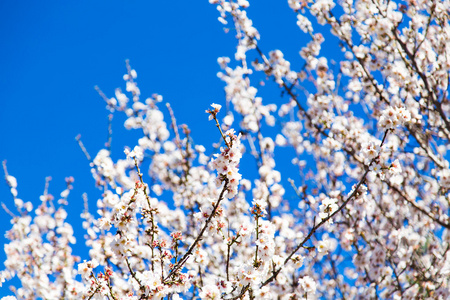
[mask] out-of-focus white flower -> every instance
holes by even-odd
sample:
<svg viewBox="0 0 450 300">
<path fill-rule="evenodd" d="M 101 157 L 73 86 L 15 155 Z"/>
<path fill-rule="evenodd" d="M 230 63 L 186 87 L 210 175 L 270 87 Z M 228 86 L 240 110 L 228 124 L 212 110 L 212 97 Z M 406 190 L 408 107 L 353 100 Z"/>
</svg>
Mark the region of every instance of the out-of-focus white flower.
<svg viewBox="0 0 450 300">
<path fill-rule="evenodd" d="M 402 169 L 400 163 L 398 159 L 396 159 L 391 165 L 389 169 L 389 173 L 392 175 L 396 175 L 401 173 L 402 171 Z"/>
<path fill-rule="evenodd" d="M 211 120 L 215 118 L 217 114 L 220 110 L 222 106 L 218 104 L 213 103 L 212 102 L 211 107 L 213 107 L 212 111 L 211 109 L 206 110 L 205 112 L 210 114 L 209 116 L 209 120 Z"/>
<path fill-rule="evenodd" d="M 411 113 L 403 107 L 393 107 L 389 106 L 389 107 L 385 109 L 380 117 L 378 124 L 378 126 L 385 130 L 388 129 L 393 129 L 398 126 L 410 122 L 411 118 Z"/>
<path fill-rule="evenodd" d="M 7 177 L 6 175 L 6 180 L 8 184 L 11 188 L 17 188 L 17 181 L 15 177 L 10 175 L 8 175 Z"/>
<path fill-rule="evenodd" d="M 369 164 L 372 159 L 376 158 L 379 154 L 381 149 L 379 145 L 376 143 L 372 141 L 362 145 L 361 153 L 363 156 L 366 164 Z"/>
<path fill-rule="evenodd" d="M 128 158 L 135 158 L 139 161 L 142 161 L 144 157 L 143 149 L 139 146 L 135 146 L 133 150 L 131 152 L 127 147 L 124 151 Z"/>
<path fill-rule="evenodd" d="M 320 209 L 319 216 L 321 219 L 325 219 L 336 211 L 339 207 L 337 204 L 337 200 L 338 199 L 326 197 L 322 202 L 322 203 L 319 207 Z"/>
<path fill-rule="evenodd" d="M 317 250 L 319 253 L 323 253 L 323 254 L 327 253 L 330 247 L 330 244 L 328 240 L 326 239 L 323 240 L 318 242 L 317 246 Z"/>
<path fill-rule="evenodd" d="M 206 285 L 202 287 L 201 291 L 199 294 L 199 296 L 201 299 L 216 300 L 220 299 L 221 295 L 221 293 L 219 289 L 216 285 L 210 284 L 211 285 Z"/>
<path fill-rule="evenodd" d="M 440 170 L 437 174 L 439 177 L 439 183 L 442 187 L 446 188 L 450 188 L 450 169 L 443 169 L 445 170 Z"/>
<path fill-rule="evenodd" d="M 299 282 L 299 286 L 301 287 L 302 291 L 309 294 L 309 293 L 314 294 L 316 293 L 316 283 L 313 278 L 312 278 L 309 276 L 305 276 L 301 278 L 300 278 L 298 282 Z"/>
<path fill-rule="evenodd" d="M 70 190 L 68 189 L 66 189 L 62 191 L 60 195 L 62 199 L 63 198 L 67 198 L 70 192 Z"/>
<path fill-rule="evenodd" d="M 97 261 L 96 260 L 86 261 L 86 260 L 82 263 L 78 264 L 78 274 L 80 274 L 81 275 L 83 279 L 88 280 L 94 268 L 98 266 L 99 265 Z"/>
</svg>

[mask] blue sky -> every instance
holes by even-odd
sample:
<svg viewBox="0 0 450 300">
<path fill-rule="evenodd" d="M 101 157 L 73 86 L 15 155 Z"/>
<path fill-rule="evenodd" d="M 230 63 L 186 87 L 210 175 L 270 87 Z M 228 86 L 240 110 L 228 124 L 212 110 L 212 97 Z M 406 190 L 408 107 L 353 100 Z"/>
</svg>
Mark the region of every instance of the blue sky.
<svg viewBox="0 0 450 300">
<path fill-rule="evenodd" d="M 86 192 L 94 204 L 99 193 L 95 190 L 88 162 L 74 140 L 79 133 L 92 156 L 106 143 L 108 112 L 103 101 L 94 89 L 97 84 L 109 97 L 113 96 L 115 87 L 124 87 L 125 59 L 129 59 L 138 74 L 137 80 L 144 98 L 156 92 L 171 104 L 179 123 L 188 123 L 196 143 L 208 145 L 218 140 L 215 126 L 208 119 L 204 111 L 213 102 L 225 104 L 223 84 L 215 75 L 220 70 L 216 61 L 219 56 L 234 56 L 236 43 L 233 33 L 224 34 L 223 25 L 217 21 L 218 11 L 206 1 L 30 1 L 25 2 L 0 1 L 0 66 L 0 160 L 7 160 L 9 173 L 18 179 L 19 198 L 38 204 L 44 188 L 45 177 L 53 176 L 49 192 L 57 196 L 65 187 L 64 178 L 71 175 L 75 178 L 74 189 L 69 198 L 69 223 L 81 225 L 80 214 L 83 208 L 82 193 Z M 260 45 L 265 52 L 276 49 L 281 49 L 297 71 L 301 66 L 298 50 L 309 41 L 296 25 L 296 16 L 289 8 L 286 1 L 257 0 L 252 2 L 248 12 L 262 38 Z M 118 158 L 122 154 L 124 143 L 134 147 L 135 135 L 125 135 L 126 131 L 122 129 L 123 119 L 116 118 L 114 123 L 113 148 Z M 0 200 L 13 210 L 12 198 L 4 181 L 0 186 Z M 10 229 L 9 216 L 0 209 L 0 232 Z M 80 245 L 83 232 L 80 226 L 74 226 Z M 83 247 L 76 247 L 76 254 L 83 255 Z M 1 233 L 0 245 L 7 241 Z M 2 249 L 0 258 L 3 262 L 5 257 Z"/>
</svg>

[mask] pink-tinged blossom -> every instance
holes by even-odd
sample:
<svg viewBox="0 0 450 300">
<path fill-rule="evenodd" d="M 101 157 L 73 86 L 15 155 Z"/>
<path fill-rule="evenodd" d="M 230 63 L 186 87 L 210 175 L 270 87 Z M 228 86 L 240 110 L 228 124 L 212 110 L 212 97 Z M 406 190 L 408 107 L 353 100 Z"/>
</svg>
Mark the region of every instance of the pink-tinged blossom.
<svg viewBox="0 0 450 300">
<path fill-rule="evenodd" d="M 82 263 L 78 264 L 78 274 L 80 274 L 84 280 L 89 280 L 90 276 L 91 277 L 93 269 L 97 267 L 99 264 L 95 260 L 93 261 L 85 261 Z"/>
<path fill-rule="evenodd" d="M 242 135 L 236 135 L 234 130 L 228 130 L 224 135 L 228 146 L 220 149 L 221 154 L 215 154 L 215 159 L 212 160 L 210 164 L 213 169 L 217 170 L 218 176 L 216 180 L 216 185 L 221 186 L 223 181 L 227 180 L 227 193 L 225 196 L 228 198 L 232 198 L 236 195 L 240 180 L 242 176 L 239 172 L 239 162 L 242 156 L 241 143 L 240 139 Z"/>
<path fill-rule="evenodd" d="M 220 111 L 221 107 L 221 105 L 213 103 L 212 102 L 211 107 L 213 107 L 213 109 L 206 110 L 206 113 L 209 113 L 209 120 L 211 120 L 215 118 L 216 118 L 217 113 Z"/>
<path fill-rule="evenodd" d="M 378 142 L 369 142 L 362 145 L 361 154 L 362 154 L 366 164 L 369 164 L 374 158 L 378 157 L 379 154 L 381 149 Z"/>
<path fill-rule="evenodd" d="M 393 162 L 392 162 L 390 167 L 389 168 L 389 173 L 392 175 L 397 175 L 401 173 L 402 171 L 402 169 L 400 163 L 398 159 L 397 159 Z"/>
<path fill-rule="evenodd" d="M 244 264 L 239 267 L 239 271 L 238 275 L 239 285 L 242 286 L 251 285 L 251 286 L 259 284 L 261 279 L 261 273 L 251 264 Z"/>
<path fill-rule="evenodd" d="M 445 169 L 437 172 L 437 174 L 439 177 L 439 183 L 442 187 L 446 188 L 450 188 L 450 169 Z"/>
<path fill-rule="evenodd" d="M 203 286 L 199 295 L 199 297 L 202 299 L 215 300 L 221 299 L 221 294 L 222 294 L 217 286 L 212 284 L 210 285 Z"/>
<path fill-rule="evenodd" d="M 271 293 L 270 288 L 269 286 L 264 286 L 256 292 L 255 296 L 259 299 L 268 300 L 273 299 L 274 294 Z"/>
<path fill-rule="evenodd" d="M 316 292 L 316 287 L 317 285 L 313 278 L 312 278 L 309 276 L 304 276 L 304 277 L 298 279 L 299 286 L 301 290 L 303 293 L 312 294 L 314 295 Z"/>
<path fill-rule="evenodd" d="M 403 125 L 407 123 L 411 120 L 411 115 L 409 111 L 403 107 L 393 107 L 389 106 L 389 107 L 385 109 L 379 119 L 378 126 L 382 128 L 383 129 L 393 129 L 397 127 L 398 126 Z"/>
</svg>

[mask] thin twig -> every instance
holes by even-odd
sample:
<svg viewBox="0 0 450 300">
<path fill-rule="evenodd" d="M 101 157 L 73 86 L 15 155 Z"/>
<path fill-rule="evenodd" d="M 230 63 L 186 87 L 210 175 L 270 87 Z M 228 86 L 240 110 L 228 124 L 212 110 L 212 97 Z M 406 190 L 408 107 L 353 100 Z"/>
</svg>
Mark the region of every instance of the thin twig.
<svg viewBox="0 0 450 300">
<path fill-rule="evenodd" d="M 77 142 L 79 146 L 85 155 L 89 162 L 93 163 L 92 159 L 84 145 L 82 141 L 81 140 L 81 136 L 80 134 L 76 136 L 75 139 Z"/>
</svg>

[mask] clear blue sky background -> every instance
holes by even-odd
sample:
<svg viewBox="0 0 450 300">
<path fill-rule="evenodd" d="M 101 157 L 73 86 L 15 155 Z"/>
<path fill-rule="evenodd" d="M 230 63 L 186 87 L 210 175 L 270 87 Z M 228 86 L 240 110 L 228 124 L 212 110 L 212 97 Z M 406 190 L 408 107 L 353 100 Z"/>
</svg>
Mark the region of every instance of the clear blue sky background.
<svg viewBox="0 0 450 300">
<path fill-rule="evenodd" d="M 79 133 L 92 156 L 103 147 L 107 136 L 107 112 L 103 101 L 94 89 L 96 84 L 111 98 L 116 87 L 124 88 L 125 59 L 129 59 L 138 74 L 138 84 L 144 98 L 158 92 L 171 103 L 179 124 L 186 123 L 192 130 L 192 136 L 197 143 L 208 145 L 218 140 L 215 126 L 209 122 L 204 111 L 213 102 L 225 104 L 224 85 L 215 75 L 220 69 L 216 62 L 218 56 L 234 56 L 236 43 L 233 33 L 224 34 L 223 25 L 217 21 L 218 13 L 215 6 L 209 4 L 207 0 L 195 1 L 105 1 L 0 1 L 0 160 L 7 160 L 9 173 L 18 179 L 19 198 L 39 204 L 46 176 L 53 176 L 49 192 L 57 196 L 65 187 L 64 178 L 71 175 L 75 178 L 74 189 L 69 198 L 69 222 L 73 224 L 79 245 L 75 246 L 75 253 L 86 258 L 83 244 L 80 214 L 83 208 L 82 193 L 87 192 L 93 204 L 98 196 L 90 171 L 89 164 L 74 139 Z M 296 16 L 289 8 L 286 1 L 259 0 L 252 2 L 248 12 L 262 36 L 261 45 L 265 52 L 280 48 L 298 71 L 302 65 L 297 51 L 309 41 L 296 25 Z M 135 136 L 124 136 L 123 119 L 117 118 L 114 124 L 113 149 L 118 157 L 122 154 L 124 142 L 134 147 Z M 0 245 L 6 242 L 3 233 L 10 228 L 9 215 L 0 209 Z M 14 208 L 9 190 L 4 181 L 0 186 L 0 200 L 10 208 Z M 0 260 L 4 262 L 5 254 L 0 250 Z M 0 295 L 9 294 L 4 287 Z"/>
</svg>

